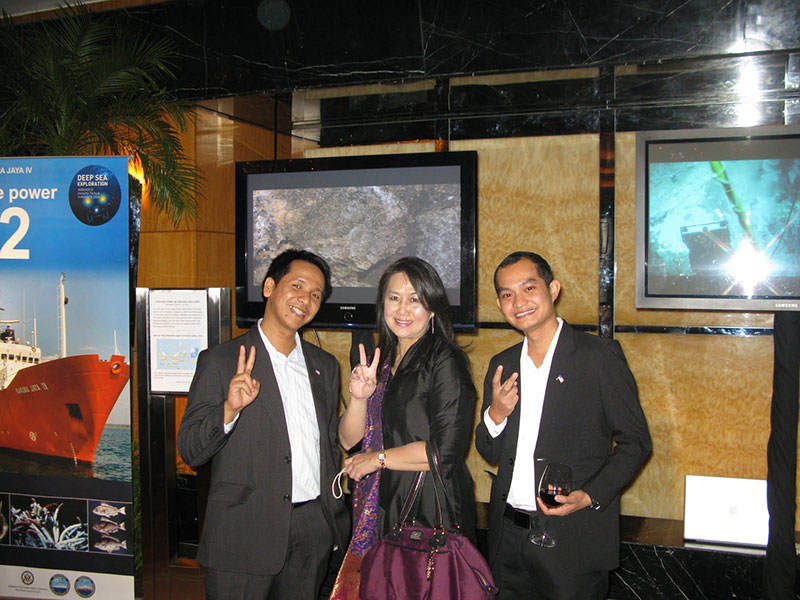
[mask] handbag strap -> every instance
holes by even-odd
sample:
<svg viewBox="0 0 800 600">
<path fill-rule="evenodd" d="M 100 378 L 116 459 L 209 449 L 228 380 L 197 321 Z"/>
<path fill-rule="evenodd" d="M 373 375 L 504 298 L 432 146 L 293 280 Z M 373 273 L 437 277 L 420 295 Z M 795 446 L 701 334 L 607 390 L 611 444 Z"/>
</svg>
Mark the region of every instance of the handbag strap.
<svg viewBox="0 0 800 600">
<path fill-rule="evenodd" d="M 416 519 L 426 473 L 425 471 L 417 472 L 409 494 L 404 503 L 398 521 L 394 524 L 394 529 L 400 529 Z M 435 475 L 433 480 L 434 492 L 434 528 L 442 530 L 442 513 L 439 493 L 437 488 Z M 454 522 L 451 517 L 451 524 Z"/>
<path fill-rule="evenodd" d="M 441 500 L 443 496 L 451 529 L 460 529 L 461 525 L 457 518 L 453 500 L 450 496 L 445 485 L 441 468 L 441 461 L 436 443 L 430 439 L 426 445 L 432 466 L 431 470 L 434 490 L 434 527 L 442 529 Z M 395 524 L 395 528 L 401 528 L 416 518 L 422 490 L 425 479 L 425 471 L 417 472 L 410 491 L 403 505 L 398 520 Z"/>
<path fill-rule="evenodd" d="M 436 443 L 432 439 L 428 443 L 429 453 L 433 467 L 432 471 L 434 484 L 434 491 L 437 509 L 439 505 L 439 490 L 441 490 L 441 494 L 444 498 L 451 529 L 460 529 L 461 525 L 457 520 L 453 501 L 448 493 L 443 480 L 443 476 L 441 468 L 441 461 Z"/>
<path fill-rule="evenodd" d="M 416 517 L 418 504 L 425 475 L 424 471 L 417 472 L 410 491 L 403 505 L 397 522 L 394 527 L 401 527 L 407 523 L 409 518 L 413 519 Z"/>
</svg>

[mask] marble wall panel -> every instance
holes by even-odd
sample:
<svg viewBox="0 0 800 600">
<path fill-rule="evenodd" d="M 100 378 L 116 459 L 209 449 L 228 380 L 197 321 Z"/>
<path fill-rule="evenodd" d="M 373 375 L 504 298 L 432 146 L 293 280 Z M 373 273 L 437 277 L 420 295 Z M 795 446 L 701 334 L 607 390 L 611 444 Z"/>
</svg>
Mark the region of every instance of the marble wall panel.
<svg viewBox="0 0 800 600">
<path fill-rule="evenodd" d="M 747 313 L 741 312 L 637 309 L 635 305 L 635 246 L 636 242 L 635 133 L 617 134 L 615 156 L 616 172 L 615 183 L 616 187 L 615 208 L 616 229 L 615 248 L 617 269 L 615 287 L 615 318 L 617 324 L 634 325 L 684 326 L 772 327 L 772 313 Z"/>
<path fill-rule="evenodd" d="M 489 76 L 469 78 L 454 78 L 451 83 L 450 100 L 449 106 L 452 110 L 461 111 L 469 110 L 484 111 L 489 108 L 501 113 L 526 111 L 544 107 L 549 108 L 567 102 L 578 107 L 597 100 L 599 95 L 598 69 L 574 69 L 574 75 L 569 71 L 552 71 L 536 72 L 526 81 L 509 79 L 507 83 L 502 81 L 502 76 Z"/>
<path fill-rule="evenodd" d="M 619 132 L 657 130 L 691 129 L 783 124 L 787 103 L 784 99 L 772 100 L 741 101 L 730 99 L 726 101 L 713 101 L 689 103 L 669 102 L 660 103 L 655 106 L 639 105 L 625 106 L 615 111 L 616 129 Z M 787 118 L 786 123 L 791 123 Z"/>
<path fill-rule="evenodd" d="M 405 120 L 360 124 L 347 123 L 340 125 L 324 125 L 320 132 L 320 145 L 327 147 L 335 147 L 351 145 L 361 146 L 378 142 L 402 143 L 408 140 L 427 140 L 440 138 L 438 131 L 447 131 L 448 119 L 418 119 L 411 117 Z"/>
<path fill-rule="evenodd" d="M 739 101 L 744 87 L 749 87 L 748 92 L 761 94 L 778 93 L 785 91 L 786 57 L 778 54 L 707 58 L 702 60 L 694 59 L 679 61 L 661 61 L 657 64 L 637 65 L 623 65 L 615 68 L 615 96 L 618 101 L 646 104 L 656 98 L 668 98 L 676 100 L 684 98 L 696 101 L 701 98 L 710 101 Z"/>
<path fill-rule="evenodd" d="M 672 519 L 683 519 L 684 478 L 687 474 L 762 479 L 766 477 L 766 446 L 770 429 L 769 421 L 772 377 L 772 338 L 765 336 L 747 337 L 737 336 L 641 334 L 617 334 L 617 338 L 622 345 L 638 384 L 641 402 L 647 418 L 653 442 L 653 453 L 648 463 L 623 497 L 623 514 Z"/>
<path fill-rule="evenodd" d="M 304 151 L 303 158 L 318 158 L 344 156 L 358 156 L 390 154 L 432 152 L 435 150 L 435 142 L 431 141 L 420 141 L 417 142 L 378 144 L 366 146 L 354 146 L 323 148 L 311 148 Z"/>
<path fill-rule="evenodd" d="M 450 144 L 450 150 L 477 150 L 478 159 L 478 321 L 502 322 L 493 288 L 493 272 L 499 262 L 514 250 L 528 250 L 540 253 L 550 262 L 556 276 L 563 284 L 558 310 L 568 320 L 577 323 L 597 323 L 598 269 L 598 136 L 593 134 L 571 136 L 457 141 Z"/>
</svg>

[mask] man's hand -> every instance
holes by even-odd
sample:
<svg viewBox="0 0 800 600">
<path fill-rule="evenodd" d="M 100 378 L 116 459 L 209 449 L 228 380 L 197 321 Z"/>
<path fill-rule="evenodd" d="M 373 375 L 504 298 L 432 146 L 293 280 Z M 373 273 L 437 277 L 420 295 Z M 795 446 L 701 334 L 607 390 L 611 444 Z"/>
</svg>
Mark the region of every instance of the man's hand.
<svg viewBox="0 0 800 600">
<path fill-rule="evenodd" d="M 519 399 L 518 384 L 519 374 L 515 372 L 501 385 L 501 379 L 503 370 L 503 366 L 499 365 L 496 370 L 492 382 L 492 401 L 488 411 L 489 416 L 495 424 L 499 425 L 512 413 Z"/>
<path fill-rule="evenodd" d="M 236 373 L 229 383 L 228 395 L 224 405 L 225 416 L 224 420 L 225 424 L 231 423 L 239 412 L 251 403 L 258 395 L 260 388 L 260 382 L 251 376 L 256 356 L 256 346 L 251 347 L 247 360 L 245 360 L 246 353 L 245 346 L 241 344 L 240 348 Z"/>
<path fill-rule="evenodd" d="M 380 349 L 376 348 L 371 362 L 368 366 L 365 349 L 363 344 L 359 344 L 360 362 L 353 370 L 350 375 L 349 388 L 351 399 L 363 400 L 369 398 L 375 390 L 377 386 L 377 372 L 380 361 Z"/>
<path fill-rule="evenodd" d="M 589 495 L 582 490 L 575 490 L 566 496 L 560 494 L 555 496 L 555 501 L 562 504 L 555 508 L 548 507 L 540 498 L 537 498 L 538 506 L 542 513 L 548 516 L 566 516 L 591 505 L 591 499 Z"/>
</svg>

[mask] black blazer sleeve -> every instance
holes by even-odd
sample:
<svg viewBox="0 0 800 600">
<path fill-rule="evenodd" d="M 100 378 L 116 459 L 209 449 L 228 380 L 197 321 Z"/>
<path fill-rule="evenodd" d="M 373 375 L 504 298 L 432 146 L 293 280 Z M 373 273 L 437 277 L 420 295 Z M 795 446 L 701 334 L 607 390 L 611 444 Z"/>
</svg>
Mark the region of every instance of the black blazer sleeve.
<svg viewBox="0 0 800 600">
<path fill-rule="evenodd" d="M 639 402 L 637 386 L 628 365 L 621 347 L 617 341 L 609 341 L 600 359 L 599 378 L 600 382 L 599 387 L 603 411 L 612 433 L 615 444 L 610 456 L 604 466 L 584 484 L 583 488 L 593 500 L 599 502 L 602 507 L 607 506 L 611 500 L 621 495 L 622 490 L 635 476 L 651 452 L 651 440 L 646 420 Z"/>
<path fill-rule="evenodd" d="M 211 350 L 205 350 L 198 356 L 198 363 L 189 393 L 187 407 L 180 425 L 178 436 L 178 449 L 183 460 L 193 468 L 207 463 L 226 444 L 227 438 L 224 432 L 224 403 L 227 396 L 227 389 L 230 379 L 221 373 L 221 362 L 219 356 L 212 356 Z"/>
</svg>

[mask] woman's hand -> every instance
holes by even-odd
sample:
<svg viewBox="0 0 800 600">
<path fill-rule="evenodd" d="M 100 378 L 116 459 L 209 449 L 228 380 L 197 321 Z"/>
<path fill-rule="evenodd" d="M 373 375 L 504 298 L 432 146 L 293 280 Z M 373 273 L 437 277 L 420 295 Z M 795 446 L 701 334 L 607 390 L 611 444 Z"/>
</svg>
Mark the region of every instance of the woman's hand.
<svg viewBox="0 0 800 600">
<path fill-rule="evenodd" d="M 363 400 L 370 397 L 377 387 L 377 371 L 380 361 L 380 349 L 376 348 L 371 362 L 368 366 L 365 349 L 363 344 L 359 344 L 360 362 L 352 371 L 350 375 L 349 388 L 351 399 Z"/>
<path fill-rule="evenodd" d="M 346 474 L 354 481 L 359 481 L 363 478 L 380 469 L 380 464 L 377 458 L 377 452 L 362 452 L 348 458 L 344 461 Z"/>
</svg>

